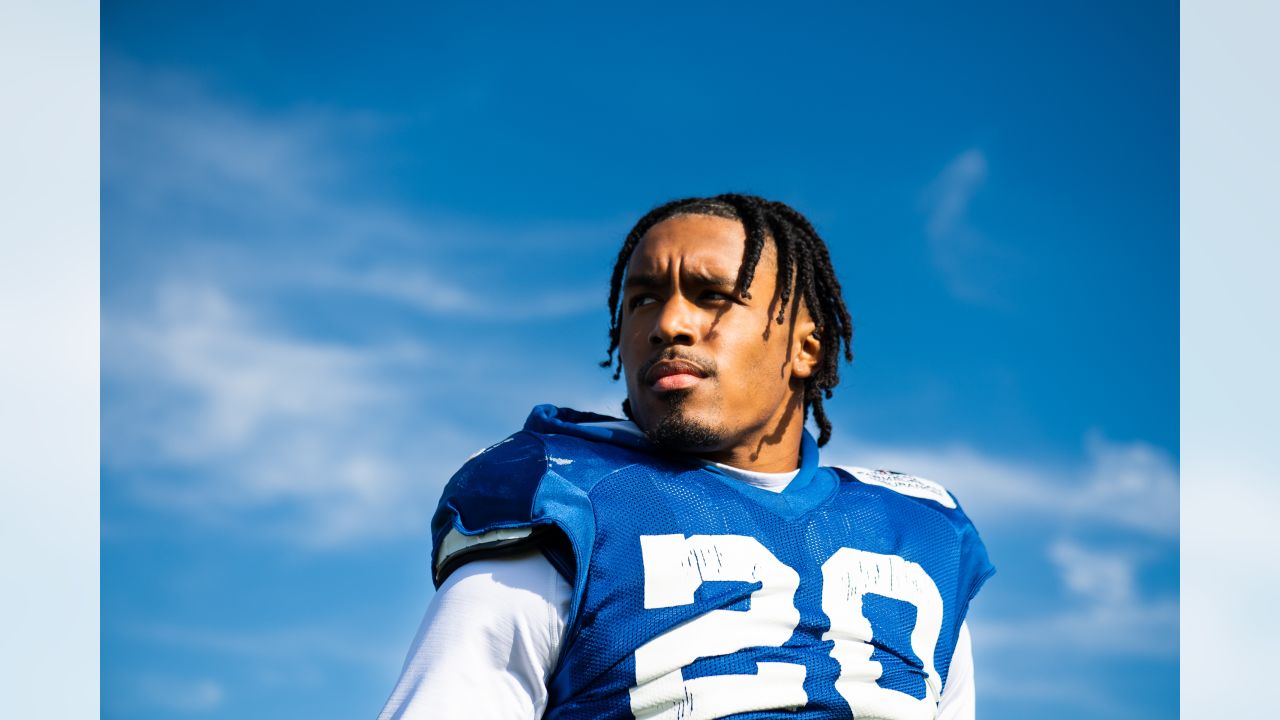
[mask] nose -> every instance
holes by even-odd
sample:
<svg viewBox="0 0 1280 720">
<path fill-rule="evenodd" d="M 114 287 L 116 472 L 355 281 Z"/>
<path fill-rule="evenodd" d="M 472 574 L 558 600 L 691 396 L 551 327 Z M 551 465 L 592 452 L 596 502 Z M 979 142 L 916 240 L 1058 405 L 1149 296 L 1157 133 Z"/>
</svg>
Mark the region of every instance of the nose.
<svg viewBox="0 0 1280 720">
<path fill-rule="evenodd" d="M 650 344 L 656 347 L 668 345 L 693 345 L 699 334 L 697 308 L 693 307 L 684 297 L 677 293 L 665 301 L 649 337 Z"/>
</svg>

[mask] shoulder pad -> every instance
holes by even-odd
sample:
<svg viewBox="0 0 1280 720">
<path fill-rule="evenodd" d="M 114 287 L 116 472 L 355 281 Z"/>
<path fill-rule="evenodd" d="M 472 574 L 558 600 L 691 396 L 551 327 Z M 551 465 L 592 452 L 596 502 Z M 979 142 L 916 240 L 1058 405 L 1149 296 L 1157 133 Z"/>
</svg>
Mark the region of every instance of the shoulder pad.
<svg viewBox="0 0 1280 720">
<path fill-rule="evenodd" d="M 432 522 L 434 573 L 437 584 L 466 559 L 526 542 L 536 533 L 533 527 L 532 503 L 547 466 L 545 448 L 539 437 L 527 432 L 520 432 L 474 455 L 453 476 L 445 487 Z"/>
<path fill-rule="evenodd" d="M 884 487 L 904 495 L 933 501 L 949 509 L 956 509 L 957 505 L 950 493 L 941 485 L 932 481 L 893 471 L 878 469 L 874 470 L 851 466 L 836 466 L 863 483 Z"/>
</svg>

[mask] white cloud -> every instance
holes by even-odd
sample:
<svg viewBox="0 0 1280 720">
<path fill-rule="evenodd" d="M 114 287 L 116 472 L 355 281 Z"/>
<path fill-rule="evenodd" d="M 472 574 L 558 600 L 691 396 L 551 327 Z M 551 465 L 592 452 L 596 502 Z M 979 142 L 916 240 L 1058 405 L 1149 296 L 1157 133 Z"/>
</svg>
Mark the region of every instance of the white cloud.
<svg viewBox="0 0 1280 720">
<path fill-rule="evenodd" d="M 1113 716 L 1119 715 L 1120 703 L 1106 697 L 1095 684 L 1088 683 L 1079 678 L 1059 674 L 1047 676 L 1033 675 L 1018 667 L 1006 669 L 997 666 L 995 662 L 988 662 L 984 655 L 980 655 L 974 660 L 978 667 L 975 681 L 980 708 L 990 699 L 1021 701 L 1019 705 L 1032 706 L 1073 707 L 1092 715 Z"/>
<path fill-rule="evenodd" d="M 157 428 L 169 435 L 161 447 L 180 460 L 204 460 L 243 444 L 272 424 L 357 413 L 388 400 L 392 392 L 374 377 L 378 367 L 398 359 L 416 359 L 426 354 L 424 349 L 412 346 L 364 351 L 338 345 L 309 342 L 271 333 L 259 327 L 217 287 L 170 285 L 161 288 L 154 316 L 112 325 L 111 345 L 120 351 L 110 359 L 113 369 L 126 373 L 143 371 L 152 379 L 169 379 L 177 390 L 190 389 L 199 392 L 198 413 L 192 418 L 194 425 Z"/>
<path fill-rule="evenodd" d="M 1172 658 L 1177 656 L 1179 643 L 1179 607 L 1176 597 L 1143 597 L 1135 578 L 1140 559 L 1122 550 L 1089 548 L 1072 541 L 1060 540 L 1050 545 L 1048 558 L 1058 569 L 1071 601 L 1066 609 L 1018 618 L 986 618 L 976 624 L 975 633 L 981 635 L 983 644 L 1007 656 L 1013 652 L 1023 655 L 1031 651 L 1058 653 L 1069 652 L 1112 657 L 1137 656 Z"/>
<path fill-rule="evenodd" d="M 999 303 L 998 281 L 1002 274 L 1001 267 L 1011 259 L 1008 249 L 997 244 L 973 226 L 969 218 L 970 206 L 987 179 L 989 162 L 982 150 L 974 148 L 965 151 L 953 159 L 925 189 L 922 200 L 927 214 L 925 233 L 934 266 L 953 295 L 967 302 L 989 305 Z"/>
<path fill-rule="evenodd" d="M 155 709 L 186 714 L 210 712 L 223 705 L 226 695 L 223 685 L 217 681 L 209 678 L 186 678 L 155 674 L 145 674 L 135 677 L 135 688 L 142 705 Z"/>
<path fill-rule="evenodd" d="M 135 637 L 182 650 L 233 656 L 241 660 L 258 661 L 273 665 L 285 660 L 296 661 L 305 659 L 345 666 L 361 666 L 383 668 L 396 664 L 395 657 L 403 652 L 403 638 L 397 638 L 394 646 L 369 640 L 366 636 L 353 634 L 348 629 L 316 626 L 275 627 L 257 631 L 229 628 L 194 627 L 155 623 L 131 627 L 130 634 Z"/>
<path fill-rule="evenodd" d="M 299 332 L 269 317 L 296 315 L 309 293 L 333 303 L 374 298 L 426 315 L 482 321 L 550 319 L 604 307 L 599 293 L 582 294 L 543 277 L 538 284 L 459 275 L 454 257 L 488 248 L 580 255 L 586 239 L 609 236 L 599 225 L 546 223 L 510 228 L 415 213 L 357 201 L 358 171 L 339 151 L 350 138 L 386 122 L 376 117 L 311 108 L 267 112 L 216 97 L 186 75 L 143 69 L 113 57 L 107 65 L 103 118 L 105 267 L 111 272 L 103 288 L 103 462 L 127 498 L 181 517 L 320 547 L 423 532 L 442 484 L 470 451 L 493 442 L 493 437 L 473 438 L 450 421 L 422 412 L 432 392 L 456 402 L 469 391 L 501 393 L 485 386 L 481 362 L 433 362 L 433 352 L 416 340 L 360 344 L 321 332 Z M 127 532 L 113 517 L 110 532 Z"/>
<path fill-rule="evenodd" d="M 428 315 L 446 314 L 476 319 L 509 321 L 570 315 L 592 310 L 603 312 L 604 303 L 598 288 L 587 291 L 558 291 L 542 292 L 518 302 L 502 297 L 505 293 L 480 293 L 464 288 L 425 268 L 376 266 L 365 271 L 331 267 L 319 269 L 310 279 L 317 287 L 357 292 L 402 304 Z"/>
<path fill-rule="evenodd" d="M 944 238 L 964 226 L 969 203 L 986 179 L 988 169 L 985 154 L 979 149 L 969 149 L 954 158 L 933 182 L 928 192 L 931 207 L 927 230 L 930 237 Z"/>
<path fill-rule="evenodd" d="M 180 271 L 224 286 L 265 288 L 277 291 L 299 288 L 364 295 L 399 304 L 422 313 L 485 320 L 555 318 L 604 308 L 598 291 L 588 293 L 557 286 L 550 271 L 540 283 L 522 282 L 520 296 L 508 291 L 509 278 L 461 277 L 456 271 L 461 265 L 479 273 L 499 264 L 473 262 L 477 252 L 543 253 L 536 265 L 553 270 L 586 251 L 600 252 L 602 280 L 613 248 L 601 240 L 621 236 L 617 223 L 564 222 L 484 223 L 361 200 L 360 173 L 351 137 L 370 142 L 395 122 L 368 114 L 311 107 L 269 112 L 216 96 L 188 75 L 140 68 L 113 56 L 105 72 L 111 92 L 103 98 L 103 188 L 110 211 L 104 233 L 112 268 L 155 271 L 153 253 L 129 253 L 129 246 L 164 247 L 162 271 Z M 107 283 L 105 300 L 113 300 L 118 278 Z"/>
<path fill-rule="evenodd" d="M 206 207 L 242 211 L 246 202 L 251 208 L 272 207 L 282 214 L 315 209 L 318 190 L 339 172 L 331 154 L 319 151 L 340 129 L 354 125 L 355 119 L 311 108 L 273 114 L 249 113 L 233 104 L 215 100 L 201 83 L 188 75 L 141 67 L 113 55 L 104 66 L 104 81 L 108 89 L 103 102 L 103 186 L 133 204 L 158 213 L 169 204 L 197 200 Z"/>
<path fill-rule="evenodd" d="M 1094 551 L 1069 541 L 1061 540 L 1050 546 L 1049 557 L 1059 568 L 1066 586 L 1074 595 L 1094 599 L 1100 603 L 1116 606 L 1132 602 L 1136 596 L 1134 577 L 1135 573 L 1135 562 L 1133 558 L 1123 554 Z"/>
<path fill-rule="evenodd" d="M 1156 538 L 1175 539 L 1178 533 L 1178 470 L 1171 455 L 1144 442 L 1114 443 L 1095 432 L 1085 437 L 1083 462 L 1065 466 L 1044 464 L 987 453 L 962 444 L 931 448 L 882 446 L 852 443 L 843 450 L 836 446 L 826 456 L 858 458 L 860 463 L 909 473 L 939 482 L 953 492 L 981 527 L 1005 523 L 1025 524 L 1036 518 L 1066 523 L 1075 522 L 1094 523 L 1139 532 Z"/>
<path fill-rule="evenodd" d="M 273 509 L 273 514 L 250 523 L 310 545 L 331 545 L 368 537 L 421 531 L 434 504 L 435 495 L 452 470 L 438 465 L 452 457 L 448 449 L 460 439 L 446 427 L 437 427 L 424 437 L 416 437 L 410 411 L 414 398 L 397 386 L 397 377 L 429 365 L 430 351 L 415 343 L 363 347 L 305 340 L 265 326 L 218 288 L 206 286 L 165 286 L 152 314 L 104 318 L 104 375 L 108 381 L 104 418 L 104 462 L 124 479 L 135 499 L 200 520 L 241 522 L 254 513 Z"/>
<path fill-rule="evenodd" d="M 1179 485 L 1177 464 L 1169 454 L 1145 443 L 1112 443 L 1095 431 L 1086 438 L 1087 456 L 1089 460 L 1080 493 L 1067 505 L 1081 516 L 1171 538 L 1179 535 Z"/>
</svg>

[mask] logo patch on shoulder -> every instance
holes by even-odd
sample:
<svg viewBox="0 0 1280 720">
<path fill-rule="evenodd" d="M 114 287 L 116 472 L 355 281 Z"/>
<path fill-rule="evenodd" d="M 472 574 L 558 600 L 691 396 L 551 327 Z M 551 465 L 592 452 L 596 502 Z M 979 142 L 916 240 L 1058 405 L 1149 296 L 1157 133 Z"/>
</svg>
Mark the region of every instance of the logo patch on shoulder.
<svg viewBox="0 0 1280 720">
<path fill-rule="evenodd" d="M 955 501 L 943 486 L 932 481 L 888 470 L 872 470 L 864 468 L 848 466 L 836 466 L 849 473 L 863 483 L 885 487 L 901 494 L 918 498 L 932 500 L 950 509 L 956 509 Z"/>
</svg>

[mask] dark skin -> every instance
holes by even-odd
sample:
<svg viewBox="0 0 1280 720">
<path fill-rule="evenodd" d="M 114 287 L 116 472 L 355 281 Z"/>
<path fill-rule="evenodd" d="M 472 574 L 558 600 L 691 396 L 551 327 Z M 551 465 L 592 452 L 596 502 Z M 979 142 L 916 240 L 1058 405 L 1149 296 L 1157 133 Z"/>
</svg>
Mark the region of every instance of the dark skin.
<svg viewBox="0 0 1280 720">
<path fill-rule="evenodd" d="M 803 385 L 816 369 L 822 350 L 815 325 L 801 302 L 790 308 L 784 325 L 777 325 L 778 297 L 776 247 L 767 242 L 748 293 L 738 295 L 735 286 L 745 247 L 745 232 L 739 221 L 708 215 L 677 215 L 650 228 L 629 260 L 623 290 L 619 348 L 634 420 L 644 431 L 673 420 L 702 429 L 693 441 L 672 449 L 750 471 L 781 472 L 797 469 L 804 423 Z"/>
</svg>

